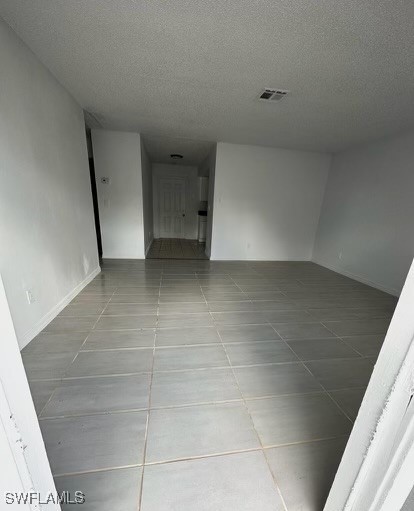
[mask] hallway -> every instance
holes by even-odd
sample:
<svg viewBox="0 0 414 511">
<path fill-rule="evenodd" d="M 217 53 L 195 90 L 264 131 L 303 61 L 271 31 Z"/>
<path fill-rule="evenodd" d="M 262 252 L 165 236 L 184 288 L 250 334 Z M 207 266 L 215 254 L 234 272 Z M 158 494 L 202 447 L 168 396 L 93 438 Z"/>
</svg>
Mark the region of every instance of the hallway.
<svg viewBox="0 0 414 511">
<path fill-rule="evenodd" d="M 191 510 L 238 511 L 321 510 L 335 473 L 397 300 L 391 296 L 309 262 L 244 262 L 149 260 L 104 260 L 101 273 L 21 352 L 58 490 L 83 490 L 87 500 L 82 511 L 146 511 Z"/>
<path fill-rule="evenodd" d="M 157 239 L 152 241 L 150 248 L 146 257 L 148 259 L 175 259 L 206 260 L 208 259 L 205 253 L 205 243 L 201 243 L 196 240 L 178 239 Z"/>
</svg>

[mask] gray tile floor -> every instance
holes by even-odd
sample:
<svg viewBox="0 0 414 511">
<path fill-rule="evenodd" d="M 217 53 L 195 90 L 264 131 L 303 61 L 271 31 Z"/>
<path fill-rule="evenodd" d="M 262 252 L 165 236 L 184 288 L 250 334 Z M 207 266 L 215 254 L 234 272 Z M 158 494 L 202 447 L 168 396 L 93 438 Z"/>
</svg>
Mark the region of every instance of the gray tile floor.
<svg viewBox="0 0 414 511">
<path fill-rule="evenodd" d="M 82 511 L 194 511 L 304 511 L 321 511 L 397 300 L 391 296 L 307 262 L 226 262 L 155 260 L 105 260 L 101 272 L 23 351 L 22 355 L 58 490 L 84 490 L 88 499 Z"/>
<path fill-rule="evenodd" d="M 158 239 L 153 241 L 147 255 L 147 259 L 181 259 L 206 260 L 208 259 L 205 253 L 205 243 L 200 243 L 196 240 L 178 239 Z"/>
</svg>

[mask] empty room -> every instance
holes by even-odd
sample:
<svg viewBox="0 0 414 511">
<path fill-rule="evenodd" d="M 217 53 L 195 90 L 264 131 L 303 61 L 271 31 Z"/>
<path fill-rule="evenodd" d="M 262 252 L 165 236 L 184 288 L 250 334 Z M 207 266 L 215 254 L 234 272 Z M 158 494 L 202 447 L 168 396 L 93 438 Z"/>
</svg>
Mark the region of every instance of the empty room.
<svg viewBox="0 0 414 511">
<path fill-rule="evenodd" d="M 336 0 L 276 2 L 99 0 L 0 0 L 0 510 L 50 511 L 414 511 L 414 265 L 414 3 L 407 1 Z"/>
</svg>

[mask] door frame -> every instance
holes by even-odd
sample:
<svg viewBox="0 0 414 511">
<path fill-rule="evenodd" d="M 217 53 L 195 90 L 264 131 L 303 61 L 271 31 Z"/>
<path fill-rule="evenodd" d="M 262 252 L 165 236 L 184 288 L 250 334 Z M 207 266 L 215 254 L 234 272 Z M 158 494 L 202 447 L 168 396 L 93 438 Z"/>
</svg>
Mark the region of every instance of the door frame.
<svg viewBox="0 0 414 511">
<path fill-rule="evenodd" d="M 413 312 L 414 294 L 414 262 L 409 272 L 372 375 L 346 448 L 325 506 L 324 511 L 399 511 L 413 488 L 414 460 L 414 316 Z"/>
<path fill-rule="evenodd" d="M 0 456 L 0 509 L 6 509 L 2 506 L 6 498 L 4 492 L 39 494 L 43 500 L 51 493 L 56 495 L 56 490 L 34 406 L 29 386 L 23 365 L 8 303 L 2 280 L 0 275 L 0 421 L 0 444 L 7 449 L 4 456 Z M 41 507 L 35 497 L 33 502 L 24 506 L 16 503 L 10 505 L 10 509 L 17 509 L 36 511 L 43 509 L 50 511 L 60 511 L 60 505 L 55 501 Z"/>
<path fill-rule="evenodd" d="M 161 198 L 162 182 L 165 181 L 179 181 L 183 183 L 184 209 L 184 216 L 182 232 L 182 236 L 175 238 L 176 239 L 186 239 L 186 224 L 187 202 L 186 192 L 187 190 L 187 180 L 185 177 L 177 176 L 165 177 L 167 176 L 158 176 L 157 183 L 158 198 L 157 196 L 158 204 L 158 231 L 160 239 L 167 239 L 167 237 L 162 235 L 161 220 L 161 206 L 162 202 Z"/>
</svg>

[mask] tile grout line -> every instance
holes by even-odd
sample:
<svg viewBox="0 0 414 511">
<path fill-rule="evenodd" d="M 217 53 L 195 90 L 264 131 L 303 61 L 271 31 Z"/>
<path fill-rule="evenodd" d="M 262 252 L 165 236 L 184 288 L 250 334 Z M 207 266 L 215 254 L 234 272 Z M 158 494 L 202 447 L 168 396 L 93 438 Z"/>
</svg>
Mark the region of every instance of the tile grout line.
<svg viewBox="0 0 414 511">
<path fill-rule="evenodd" d="M 150 374 L 150 370 L 144 370 L 140 371 L 123 373 L 100 373 L 92 375 L 85 375 L 67 376 L 52 378 L 34 378 L 27 381 L 31 382 L 64 381 L 93 379 L 98 378 L 102 378 L 125 377 L 144 374 Z M 233 364 L 233 367 L 238 368 L 263 367 L 302 364 L 306 364 L 311 362 L 332 361 L 343 361 L 366 360 L 370 360 L 374 357 L 367 356 L 362 357 L 350 357 L 332 358 L 305 360 L 296 360 L 284 362 L 275 362 L 251 364 Z M 163 369 L 152 371 L 155 373 L 165 374 L 166 373 L 179 373 L 191 371 L 196 371 L 221 370 L 228 369 L 228 365 L 221 365 L 219 366 L 214 366 L 192 367 L 180 369 Z M 118 350 L 101 350 L 97 352 L 125 351 L 139 351 L 150 350 L 153 348 L 149 347 L 147 348 L 129 348 Z M 231 346 L 238 343 L 217 343 L 209 345 L 201 345 L 201 347 L 229 345 Z M 178 346 L 170 349 L 180 349 L 182 346 Z M 84 353 L 93 353 L 96 351 L 85 351 Z M 195 345 L 189 348 L 197 348 L 199 345 Z M 275 342 L 281 343 L 281 340 L 275 340 Z M 181 348 L 188 348 L 184 344 Z M 261 342 L 256 340 L 255 344 Z M 248 344 L 248 342 L 239 344 Z M 157 347 L 155 349 L 161 349 Z"/>
<path fill-rule="evenodd" d="M 82 348 L 86 342 L 92 331 L 94 326 L 87 334 L 84 340 L 75 354 L 74 358 L 72 360 L 68 365 L 66 370 L 63 374 L 59 379 L 59 383 L 52 392 L 45 404 L 42 408 L 37 415 L 38 419 L 40 419 L 42 413 L 53 397 L 60 386 L 67 372 L 74 362 L 78 356 Z M 104 311 L 108 305 L 111 297 L 103 308 L 100 315 L 99 315 L 97 320 L 94 325 L 98 322 Z M 111 296 L 112 297 L 116 290 L 115 289 Z"/>
<path fill-rule="evenodd" d="M 157 316 L 156 325 L 154 333 L 153 347 L 152 364 L 150 375 L 149 387 L 148 404 L 148 408 L 146 420 L 146 424 L 144 442 L 142 462 L 142 469 L 139 488 L 139 493 L 137 505 L 137 511 L 140 511 L 142 504 L 143 488 L 144 482 L 145 468 L 145 464 L 147 451 L 148 437 L 149 425 L 151 410 L 152 385 L 154 372 L 155 354 L 157 331 L 158 320 L 159 314 L 158 315 L 159 307 L 157 307 Z M 158 299 L 158 305 L 161 293 L 161 288 L 163 277 L 163 271 L 161 274 L 160 281 Z"/>
<path fill-rule="evenodd" d="M 146 467 L 153 466 L 162 465 L 187 461 L 226 456 L 236 454 L 255 452 L 261 452 L 265 455 L 267 451 L 277 448 L 314 443 L 349 437 L 345 434 L 341 434 L 343 435 L 317 438 L 309 440 L 298 441 L 278 444 L 272 444 L 268 446 L 243 449 L 237 449 L 229 451 L 223 451 L 210 454 L 190 456 L 186 456 L 181 458 L 169 459 L 158 461 L 150 462 L 145 465 Z"/>
<path fill-rule="evenodd" d="M 238 449 L 230 451 L 224 451 L 210 454 L 189 456 L 152 462 L 145 464 L 146 467 L 169 464 L 186 461 L 203 459 L 215 457 L 219 457 L 249 452 L 264 452 L 265 455 L 267 450 L 268 451 L 272 449 L 304 444 L 315 443 L 348 437 L 348 435 L 342 434 L 343 435 L 317 438 L 313 439 L 279 444 L 273 444 L 263 447 L 244 449 Z M 130 465 L 111 466 L 97 469 L 93 469 L 75 472 L 60 473 L 53 476 L 55 477 L 63 477 L 93 473 L 118 470 L 123 469 L 144 467 L 144 464 L 128 464 Z"/>
<path fill-rule="evenodd" d="M 181 404 L 148 407 L 123 409 L 105 411 L 87 411 L 77 414 L 70 414 L 39 417 L 39 421 L 51 420 L 74 417 L 106 415 L 112 415 L 128 413 L 147 412 L 150 410 L 165 410 L 187 408 L 205 406 L 210 406 L 216 404 L 238 403 L 243 401 L 242 397 L 238 398 L 209 401 L 194 402 Z M 303 396 L 323 394 L 325 393 L 323 389 L 321 389 L 304 392 L 297 392 L 278 394 L 273 394 L 243 398 L 246 402 L 259 401 L 270 399 L 286 397 Z M 353 387 L 349 388 L 327 390 L 327 392 L 334 392 L 350 390 L 365 390 L 365 387 Z M 229 372 L 232 368 L 228 368 Z"/>
<path fill-rule="evenodd" d="M 316 377 L 306 365 L 305 362 L 300 359 L 296 353 L 295 354 L 299 361 L 305 369 L 315 380 L 320 385 L 322 390 L 325 395 L 327 395 L 330 400 L 333 401 L 337 408 L 344 414 L 347 419 L 351 421 L 351 425 L 353 422 L 348 415 L 331 396 L 326 388 L 320 383 Z M 286 343 L 293 352 L 295 351 Z M 330 359 L 326 359 L 324 360 L 328 360 Z M 275 330 L 277 333 L 276 329 Z M 309 362 L 311 361 L 306 361 Z"/>
<path fill-rule="evenodd" d="M 310 374 L 321 387 L 323 391 L 323 393 L 328 395 L 330 399 L 334 401 L 335 404 L 348 419 L 350 420 L 350 419 L 343 409 L 339 406 L 337 402 L 331 397 L 329 393 L 325 388 L 317 379 L 310 370 L 294 351 L 286 341 L 286 344 L 289 348 L 294 353 L 298 360 L 309 374 Z M 276 329 L 275 330 L 277 333 Z"/>
<path fill-rule="evenodd" d="M 74 476 L 79 475 L 94 474 L 103 472 L 120 470 L 134 468 L 138 468 L 144 466 L 139 464 L 130 464 L 126 465 L 123 465 L 107 467 L 87 470 L 81 471 L 68 472 L 64 472 L 56 474 L 52 474 L 53 478 L 57 478 Z"/>
<path fill-rule="evenodd" d="M 339 402 L 337 402 L 331 394 L 329 390 L 327 389 L 321 384 L 322 386 L 325 390 L 327 394 L 334 404 L 341 410 L 351 423 L 353 425 L 354 421 L 346 411 L 340 406 Z M 348 345 L 342 338 L 338 336 L 339 339 L 347 345 Z M 331 331 L 328 327 L 321 322 L 322 325 L 330 331 Z M 363 359 L 368 358 L 360 354 Z M 355 349 L 354 352 L 358 353 Z M 352 348 L 352 345 L 348 347 Z"/>
<path fill-rule="evenodd" d="M 351 345 L 344 339 L 341 337 L 340 336 L 341 341 L 347 346 L 354 351 L 359 355 L 364 358 L 365 356 L 361 353 L 355 348 Z"/>
<path fill-rule="evenodd" d="M 333 399 L 328 390 L 324 387 L 322 383 L 318 381 L 311 371 L 306 365 L 303 361 L 302 363 L 305 368 L 318 382 L 321 386 L 325 394 L 329 399 L 329 400 L 335 404 L 335 405 L 341 412 L 351 423 L 353 426 L 353 422 L 348 415 L 337 402 Z"/>
<path fill-rule="evenodd" d="M 279 496 L 285 511 L 288 511 L 286 503 L 281 491 L 281 490 L 271 469 L 267 458 L 264 452 L 264 447 L 261 439 L 255 425 L 251 414 L 246 401 L 240 387 L 240 385 L 231 363 L 230 359 L 218 328 L 217 327 L 217 332 L 219 336 L 230 367 L 239 392 L 241 396 L 243 401 L 244 407 L 250 419 L 253 428 L 256 434 L 257 439 L 260 445 L 262 454 L 263 454 L 267 466 L 274 483 L 277 492 Z"/>
</svg>

